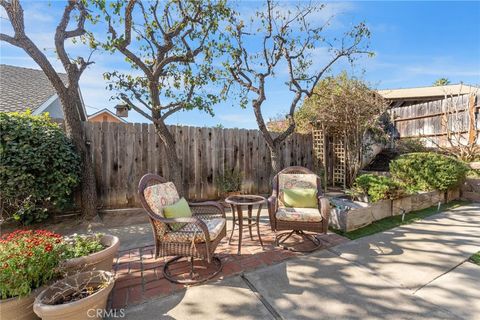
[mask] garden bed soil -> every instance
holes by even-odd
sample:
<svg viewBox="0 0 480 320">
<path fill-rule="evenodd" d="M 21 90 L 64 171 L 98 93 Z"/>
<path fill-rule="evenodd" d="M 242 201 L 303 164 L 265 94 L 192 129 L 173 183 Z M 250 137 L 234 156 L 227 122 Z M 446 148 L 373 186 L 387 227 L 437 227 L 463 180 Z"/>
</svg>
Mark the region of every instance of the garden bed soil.
<svg viewBox="0 0 480 320">
<path fill-rule="evenodd" d="M 58 300 L 54 301 L 52 305 L 59 305 L 74 302 L 88 297 L 94 294 L 100 290 L 100 289 L 104 286 L 96 284 L 98 285 L 88 286 L 78 291 L 73 292 L 67 295 L 61 296 Z"/>
</svg>

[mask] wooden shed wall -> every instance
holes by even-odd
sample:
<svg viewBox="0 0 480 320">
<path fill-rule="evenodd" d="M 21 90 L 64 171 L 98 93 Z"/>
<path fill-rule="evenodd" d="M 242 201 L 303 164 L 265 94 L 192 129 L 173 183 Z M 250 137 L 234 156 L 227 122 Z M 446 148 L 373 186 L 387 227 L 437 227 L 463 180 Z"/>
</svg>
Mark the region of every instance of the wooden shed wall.
<svg viewBox="0 0 480 320">
<path fill-rule="evenodd" d="M 477 95 L 473 105 L 473 111 L 468 109 L 471 108 L 469 95 L 450 97 L 445 99 L 410 105 L 393 108 L 388 111 L 400 139 L 411 138 L 420 138 L 426 142 L 427 146 L 434 147 L 438 144 L 442 146 L 448 146 L 447 137 L 448 128 L 453 132 L 463 132 L 466 138 L 470 127 L 470 114 L 473 114 L 474 126 L 473 130 L 475 135 L 480 135 L 480 96 Z M 480 143 L 480 139 L 477 139 L 477 143 Z"/>
</svg>

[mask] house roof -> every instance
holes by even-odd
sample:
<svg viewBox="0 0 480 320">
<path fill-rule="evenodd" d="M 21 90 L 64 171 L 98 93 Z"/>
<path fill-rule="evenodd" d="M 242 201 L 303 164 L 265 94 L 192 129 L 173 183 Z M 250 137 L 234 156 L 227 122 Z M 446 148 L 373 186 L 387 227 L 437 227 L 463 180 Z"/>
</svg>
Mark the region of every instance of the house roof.
<svg viewBox="0 0 480 320">
<path fill-rule="evenodd" d="M 455 85 L 436 86 L 422 87 L 410 88 L 396 89 L 378 90 L 378 93 L 386 99 L 391 100 L 431 100 L 445 97 L 445 95 L 461 95 L 465 94 L 476 93 L 479 91 L 477 87 L 461 84 L 453 84 Z"/>
<path fill-rule="evenodd" d="M 30 108 L 33 112 L 54 96 L 57 94 L 44 72 L 40 70 L 0 64 L 0 111 L 4 112 L 25 111 Z M 59 75 L 64 82 L 67 82 L 67 74 L 60 73 Z"/>
<path fill-rule="evenodd" d="M 103 113 L 107 113 L 120 121 L 124 123 L 128 123 L 129 122 L 125 120 L 120 117 L 119 117 L 108 109 L 106 108 L 104 108 L 88 116 L 88 119 L 90 119 Z"/>
</svg>

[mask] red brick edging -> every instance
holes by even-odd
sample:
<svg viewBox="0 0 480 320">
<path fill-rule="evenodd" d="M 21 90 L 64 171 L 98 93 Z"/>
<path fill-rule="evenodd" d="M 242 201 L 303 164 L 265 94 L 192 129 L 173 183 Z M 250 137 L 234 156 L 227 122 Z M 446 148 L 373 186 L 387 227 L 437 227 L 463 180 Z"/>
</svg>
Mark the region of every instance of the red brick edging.
<svg viewBox="0 0 480 320">
<path fill-rule="evenodd" d="M 172 283 L 163 276 L 163 264 L 171 257 L 154 259 L 153 254 L 154 246 L 141 247 L 119 252 L 114 268 L 117 279 L 109 301 L 109 308 L 118 309 L 137 304 L 150 299 L 169 295 L 184 289 L 184 285 Z M 301 254 L 273 246 L 274 236 L 269 227 L 261 224 L 262 239 L 265 244 L 263 250 L 255 236 L 252 240 L 245 238 L 242 243 L 242 254 L 237 256 L 237 243 L 234 235 L 232 245 L 228 245 L 227 238 L 223 239 L 216 251 L 223 263 L 223 268 L 219 275 L 208 282 L 213 281 L 281 262 Z M 320 236 L 323 245 L 320 250 L 348 241 L 349 240 L 336 234 L 329 234 Z M 187 263 L 180 263 L 174 268 L 178 268 L 179 273 L 186 272 L 188 267 Z"/>
</svg>

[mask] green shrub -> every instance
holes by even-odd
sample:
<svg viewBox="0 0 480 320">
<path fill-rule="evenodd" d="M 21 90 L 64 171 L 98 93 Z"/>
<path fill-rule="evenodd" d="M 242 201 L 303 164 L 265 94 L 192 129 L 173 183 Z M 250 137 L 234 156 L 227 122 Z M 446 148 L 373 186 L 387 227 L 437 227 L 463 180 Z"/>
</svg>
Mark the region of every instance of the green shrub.
<svg viewBox="0 0 480 320">
<path fill-rule="evenodd" d="M 0 188 L 2 205 L 6 213 L 24 224 L 40 221 L 48 217 L 49 210 L 66 208 L 71 202 L 71 195 L 74 187 L 78 185 L 79 181 L 80 160 L 73 147 L 58 124 L 51 121 L 47 114 L 35 116 L 28 112 L 22 113 L 0 113 Z"/>
<path fill-rule="evenodd" d="M 426 152 L 429 150 L 428 149 L 423 141 L 415 138 L 409 138 L 405 139 L 397 140 L 395 144 L 395 150 L 400 154 L 404 154 L 416 152 Z"/>
<path fill-rule="evenodd" d="M 64 259 L 69 259 L 76 258 L 84 256 L 101 251 L 106 247 L 100 242 L 104 234 L 96 233 L 97 234 L 79 235 L 75 234 L 69 237 L 64 237 L 64 245 L 62 257 Z"/>
<path fill-rule="evenodd" d="M 403 192 L 403 190 L 397 182 L 388 177 L 371 174 L 364 174 L 357 177 L 354 182 L 353 187 L 349 193 L 357 197 L 361 195 L 367 195 L 370 201 L 375 202 L 385 199 L 391 199 L 398 198 Z"/>
<path fill-rule="evenodd" d="M 242 175 L 239 171 L 235 170 L 231 170 L 233 171 L 225 171 L 223 175 L 219 175 L 215 177 L 215 184 L 220 193 L 224 194 L 230 192 L 234 192 L 239 191 L 241 190 L 242 182 Z"/>
<path fill-rule="evenodd" d="M 459 185 L 464 181 L 468 168 L 464 163 L 454 158 L 435 153 L 409 153 L 401 156 L 390 163 L 390 170 L 392 177 L 408 190 L 413 192 L 418 191 L 425 191 L 437 189 L 442 191 Z"/>
</svg>

